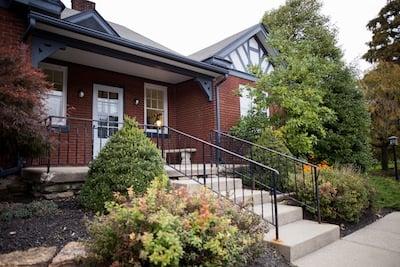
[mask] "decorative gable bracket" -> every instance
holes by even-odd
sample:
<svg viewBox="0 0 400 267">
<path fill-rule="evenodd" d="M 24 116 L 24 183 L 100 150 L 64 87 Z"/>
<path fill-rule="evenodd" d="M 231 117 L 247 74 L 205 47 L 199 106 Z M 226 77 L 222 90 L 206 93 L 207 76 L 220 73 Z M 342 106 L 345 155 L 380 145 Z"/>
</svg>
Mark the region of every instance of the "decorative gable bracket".
<svg viewBox="0 0 400 267">
<path fill-rule="evenodd" d="M 195 78 L 195 81 L 199 83 L 200 87 L 202 88 L 204 92 L 207 96 L 208 97 L 208 101 L 212 101 L 213 97 L 212 96 L 212 79 L 208 78 L 203 78 L 197 77 L 199 78 Z"/>
<path fill-rule="evenodd" d="M 50 40 L 45 39 L 38 37 L 33 37 L 32 40 L 32 64 L 34 67 L 38 67 L 39 63 L 60 49 L 65 49 L 66 45 L 65 44 Z"/>
</svg>

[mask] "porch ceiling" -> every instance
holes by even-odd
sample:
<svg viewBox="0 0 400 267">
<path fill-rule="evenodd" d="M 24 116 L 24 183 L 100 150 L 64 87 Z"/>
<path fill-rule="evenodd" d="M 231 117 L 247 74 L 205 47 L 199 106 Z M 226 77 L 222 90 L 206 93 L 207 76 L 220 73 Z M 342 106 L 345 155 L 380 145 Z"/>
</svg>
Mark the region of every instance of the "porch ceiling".
<svg viewBox="0 0 400 267">
<path fill-rule="evenodd" d="M 70 47 L 63 50 L 59 50 L 50 57 L 51 58 L 64 61 L 88 66 L 97 68 L 140 77 L 163 82 L 174 84 L 192 79 L 192 77 L 173 72 L 167 71 L 163 69 L 155 67 L 152 67 L 112 57 L 107 56 L 92 52 Z"/>
</svg>

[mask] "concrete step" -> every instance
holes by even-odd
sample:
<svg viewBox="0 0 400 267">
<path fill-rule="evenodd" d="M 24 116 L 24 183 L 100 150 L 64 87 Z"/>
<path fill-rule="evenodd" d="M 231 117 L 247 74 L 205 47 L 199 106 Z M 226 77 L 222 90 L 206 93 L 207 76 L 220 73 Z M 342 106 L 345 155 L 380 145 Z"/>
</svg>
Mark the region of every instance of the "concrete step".
<svg viewBox="0 0 400 267">
<path fill-rule="evenodd" d="M 226 178 L 218 180 L 217 178 L 206 178 L 206 183 L 208 188 L 212 189 L 213 191 L 217 191 L 219 186 L 220 191 L 225 190 L 233 190 L 233 188 L 237 189 L 241 189 L 242 188 L 242 184 L 241 179 L 233 178 Z M 198 180 L 195 180 L 187 178 L 182 178 L 184 179 L 174 180 L 170 180 L 173 187 L 176 188 L 182 187 L 186 187 L 188 191 L 189 192 L 193 193 L 199 191 L 204 186 L 203 183 L 203 178 L 199 178 Z"/>
<path fill-rule="evenodd" d="M 295 222 L 303 219 L 303 213 L 302 208 L 295 206 L 291 206 L 283 204 L 278 204 L 278 222 L 279 226 L 281 226 Z M 273 222 L 272 217 L 272 212 L 273 204 L 271 203 L 265 203 L 263 204 L 259 204 L 254 206 L 254 208 L 250 206 L 249 205 L 248 210 L 252 211 L 257 214 L 261 216 L 269 222 Z"/>
<path fill-rule="evenodd" d="M 227 197 L 233 201 L 234 203 L 242 205 L 252 204 L 256 205 L 262 203 L 266 203 L 271 202 L 270 194 L 269 191 L 254 190 L 248 189 L 242 189 L 244 188 L 236 189 L 235 187 L 235 190 L 223 191 L 221 191 L 221 195 Z"/>
<path fill-rule="evenodd" d="M 176 164 L 178 165 L 164 165 L 164 168 L 169 178 L 179 178 L 187 176 L 200 176 L 204 175 L 204 171 L 203 166 L 202 164 L 180 165 Z M 218 169 L 215 165 L 211 166 L 210 164 L 206 164 L 205 169 L 205 174 L 208 175 L 217 174 Z"/>
<path fill-rule="evenodd" d="M 237 204 L 249 204 L 253 203 L 255 205 L 263 203 L 268 203 L 272 202 L 271 196 L 269 191 L 262 190 L 240 189 L 236 189 L 234 193 L 234 190 L 226 191 L 222 191 L 221 194 L 223 196 L 228 197 Z M 286 194 L 277 194 L 277 201 L 279 202 L 285 199 L 289 194 L 284 193 Z M 261 195 L 261 191 L 262 193 L 262 198 Z"/>
<path fill-rule="evenodd" d="M 35 183 L 47 183 L 52 184 L 63 183 L 67 183 L 84 182 L 86 178 L 89 168 L 86 166 L 68 166 L 64 167 L 50 167 L 50 173 L 47 174 L 47 167 L 28 167 L 22 169 L 22 177 L 28 181 Z"/>
<path fill-rule="evenodd" d="M 331 243 L 332 243 L 340 238 L 340 230 L 338 225 L 328 224 L 305 220 L 299 220 L 279 227 L 279 240 L 275 241 L 275 230 L 271 229 L 265 236 L 265 240 L 276 246 L 285 258 L 292 262 Z"/>
</svg>

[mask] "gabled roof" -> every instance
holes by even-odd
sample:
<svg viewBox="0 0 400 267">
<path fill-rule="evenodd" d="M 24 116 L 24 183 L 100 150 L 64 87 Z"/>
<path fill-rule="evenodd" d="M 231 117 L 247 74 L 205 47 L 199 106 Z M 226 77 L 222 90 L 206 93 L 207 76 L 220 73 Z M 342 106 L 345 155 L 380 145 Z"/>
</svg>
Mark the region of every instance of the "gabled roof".
<svg viewBox="0 0 400 267">
<path fill-rule="evenodd" d="M 117 33 L 117 37 L 118 36 L 129 41 L 133 41 L 141 44 L 147 46 L 155 48 L 171 53 L 178 55 L 180 55 L 179 53 L 160 44 L 134 31 L 126 27 L 119 24 L 108 21 L 102 19 Z M 68 21 L 72 17 L 79 16 L 79 14 L 85 13 L 87 12 L 81 12 L 73 9 L 65 8 L 61 14 L 61 19 L 64 20 Z"/>
<path fill-rule="evenodd" d="M 78 13 L 74 15 L 67 17 L 66 20 L 76 24 L 102 32 L 110 34 L 115 36 L 119 36 L 119 35 L 102 16 L 95 10 L 90 10 L 92 11 L 87 11 Z"/>
<path fill-rule="evenodd" d="M 270 50 L 266 45 L 265 41 L 268 33 L 267 29 L 261 24 L 257 24 L 246 29 L 228 37 L 216 43 L 188 56 L 192 59 L 200 61 L 205 61 L 210 58 L 214 57 L 219 58 L 223 58 L 232 51 L 250 38 L 256 35 L 260 42 L 264 47 L 267 52 L 270 52 Z"/>
</svg>

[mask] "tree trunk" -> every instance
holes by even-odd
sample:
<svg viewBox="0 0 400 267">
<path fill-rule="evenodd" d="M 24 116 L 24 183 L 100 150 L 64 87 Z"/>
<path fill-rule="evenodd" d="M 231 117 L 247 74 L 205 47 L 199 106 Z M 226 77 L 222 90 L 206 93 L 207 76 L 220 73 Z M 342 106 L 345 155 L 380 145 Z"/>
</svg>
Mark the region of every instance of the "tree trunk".
<svg viewBox="0 0 400 267">
<path fill-rule="evenodd" d="M 383 171 L 387 171 L 388 169 L 388 152 L 389 148 L 388 145 L 384 144 L 381 147 L 381 167 Z"/>
</svg>

